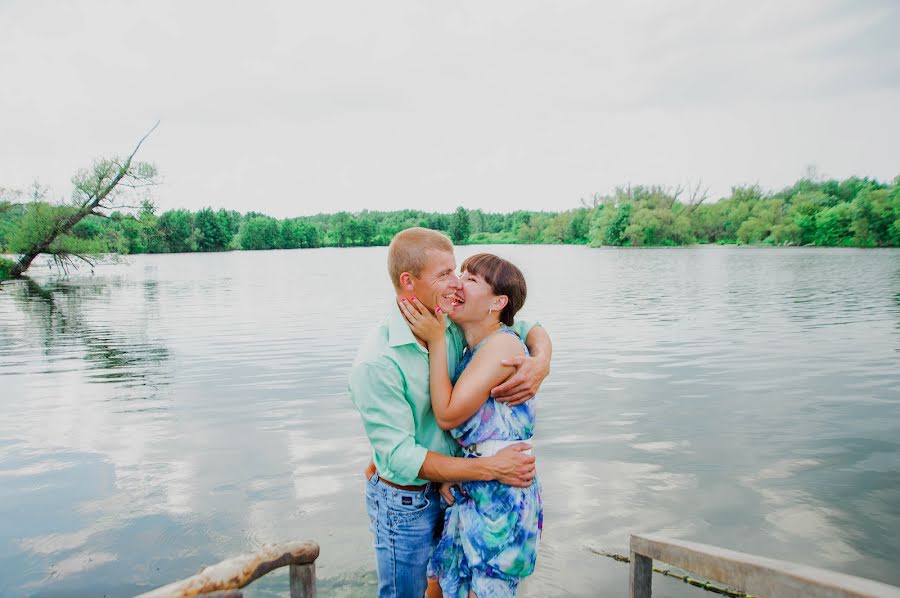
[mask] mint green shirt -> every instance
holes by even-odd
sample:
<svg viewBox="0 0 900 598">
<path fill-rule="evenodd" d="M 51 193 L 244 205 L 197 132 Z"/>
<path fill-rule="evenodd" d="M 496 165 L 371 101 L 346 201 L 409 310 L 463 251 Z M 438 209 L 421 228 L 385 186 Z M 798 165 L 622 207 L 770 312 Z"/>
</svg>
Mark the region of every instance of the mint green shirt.
<svg viewBox="0 0 900 598">
<path fill-rule="evenodd" d="M 417 342 L 398 306 L 394 305 L 386 319 L 369 335 L 360 347 L 350 374 L 349 391 L 351 399 L 361 414 L 365 430 L 373 450 L 373 459 L 380 475 L 394 483 L 402 485 L 420 485 L 428 482 L 417 477 L 428 450 L 452 456 L 458 455 L 459 447 L 449 434 L 439 427 L 432 411 L 429 380 L 429 355 L 426 349 Z M 465 339 L 460 328 L 447 319 L 447 338 L 448 372 L 454 373 L 465 348 Z M 524 340 L 533 325 L 526 322 L 516 322 L 513 328 Z"/>
</svg>

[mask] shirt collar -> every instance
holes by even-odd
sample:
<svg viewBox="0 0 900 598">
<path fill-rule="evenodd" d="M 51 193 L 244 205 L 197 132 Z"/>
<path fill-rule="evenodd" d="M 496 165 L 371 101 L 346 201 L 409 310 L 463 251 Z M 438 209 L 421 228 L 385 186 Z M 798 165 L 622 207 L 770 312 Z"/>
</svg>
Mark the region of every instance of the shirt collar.
<svg viewBox="0 0 900 598">
<path fill-rule="evenodd" d="M 390 347 L 396 347 L 406 345 L 414 345 L 424 352 L 428 350 L 420 344 L 411 330 L 404 316 L 395 301 L 390 309 L 388 317 L 388 324 L 389 328 L 388 341 Z M 445 323 L 446 327 L 450 327 L 450 320 L 445 315 Z"/>
</svg>

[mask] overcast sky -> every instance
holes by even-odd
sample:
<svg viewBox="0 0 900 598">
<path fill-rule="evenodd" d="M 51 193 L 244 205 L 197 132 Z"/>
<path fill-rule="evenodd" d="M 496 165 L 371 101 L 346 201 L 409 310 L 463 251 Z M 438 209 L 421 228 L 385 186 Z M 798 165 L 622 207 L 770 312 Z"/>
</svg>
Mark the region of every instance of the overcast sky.
<svg viewBox="0 0 900 598">
<path fill-rule="evenodd" d="M 69 177 L 97 155 L 126 152 L 157 119 L 162 123 L 138 156 L 157 163 L 164 184 L 154 192 L 159 208 L 212 206 L 265 212 L 279 217 L 345 210 L 414 208 L 449 212 L 459 205 L 491 211 L 569 209 L 585 197 L 628 183 L 676 185 L 702 180 L 715 196 L 726 194 L 732 185 L 751 183 L 778 189 L 802 176 L 810 164 L 827 177 L 862 175 L 889 180 L 900 173 L 900 4 L 895 0 L 579 2 L 547 1 L 273 2 L 74 0 L 0 0 L 0 187 L 24 187 L 37 178 L 60 196 L 70 194 Z"/>
</svg>

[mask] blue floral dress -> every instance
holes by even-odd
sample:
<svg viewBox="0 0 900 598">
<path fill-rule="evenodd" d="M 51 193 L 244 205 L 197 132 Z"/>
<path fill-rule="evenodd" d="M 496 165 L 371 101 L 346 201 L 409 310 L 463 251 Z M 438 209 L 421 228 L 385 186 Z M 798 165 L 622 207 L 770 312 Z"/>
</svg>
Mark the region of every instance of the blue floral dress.
<svg viewBox="0 0 900 598">
<path fill-rule="evenodd" d="M 495 481 L 462 483 L 460 492 L 454 492 L 456 503 L 446 510 L 443 533 L 431 559 L 431 574 L 439 579 L 445 598 L 468 598 L 471 589 L 478 598 L 514 596 L 521 578 L 530 575 L 534 570 L 543 520 L 540 483 L 536 477 L 531 487 L 521 488 L 507 486 Z M 452 435 L 463 448 L 487 440 L 527 440 L 532 437 L 535 419 L 534 400 L 512 408 L 489 397 L 485 404 L 463 424 L 451 430 Z M 455 373 L 454 384 L 485 340 L 472 351 L 466 351 Z M 511 329 L 504 328 L 497 332 L 516 334 Z"/>
</svg>

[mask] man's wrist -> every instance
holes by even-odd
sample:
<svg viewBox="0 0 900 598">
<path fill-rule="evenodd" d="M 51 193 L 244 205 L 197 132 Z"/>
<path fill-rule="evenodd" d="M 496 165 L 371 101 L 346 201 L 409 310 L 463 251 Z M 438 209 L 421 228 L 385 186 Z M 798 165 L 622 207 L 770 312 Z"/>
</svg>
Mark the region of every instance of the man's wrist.
<svg viewBox="0 0 900 598">
<path fill-rule="evenodd" d="M 497 459 L 493 456 L 489 457 L 484 457 L 474 460 L 476 467 L 474 472 L 477 477 L 472 481 L 492 481 L 496 479 L 496 473 L 494 470 L 494 464 Z"/>
<path fill-rule="evenodd" d="M 535 357 L 540 365 L 543 376 L 544 377 L 548 376 L 550 372 L 550 368 L 551 362 L 549 355 L 540 354 Z"/>
</svg>

